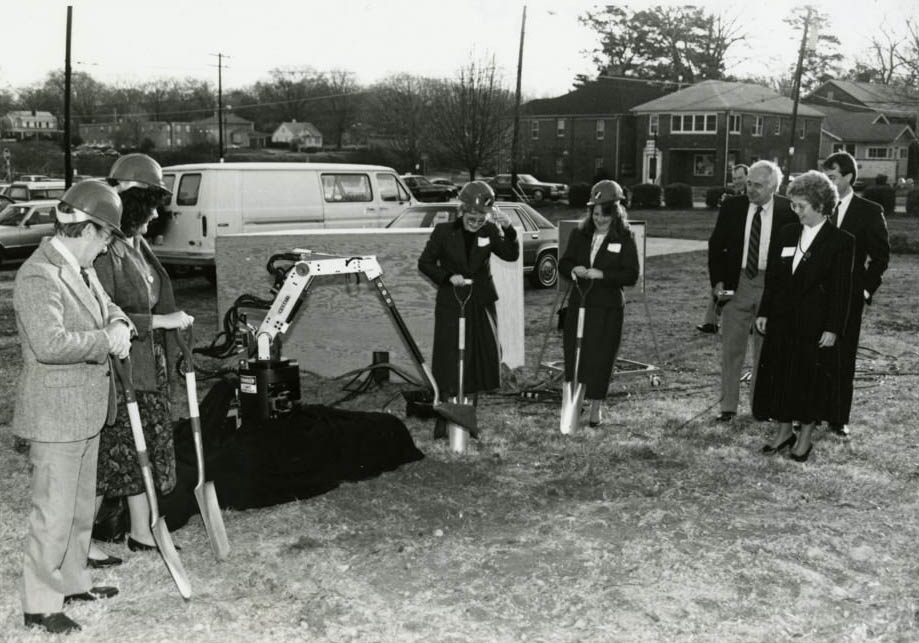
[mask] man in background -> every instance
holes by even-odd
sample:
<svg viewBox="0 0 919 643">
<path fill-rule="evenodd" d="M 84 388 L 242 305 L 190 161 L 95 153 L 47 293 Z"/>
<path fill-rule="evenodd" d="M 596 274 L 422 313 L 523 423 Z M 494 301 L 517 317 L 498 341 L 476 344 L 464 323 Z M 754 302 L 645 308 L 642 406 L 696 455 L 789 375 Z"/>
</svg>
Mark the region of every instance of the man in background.
<svg viewBox="0 0 919 643">
<path fill-rule="evenodd" d="M 732 169 L 732 185 L 721 196 L 718 203 L 719 207 L 723 205 L 725 200 L 731 196 L 741 195 L 745 194 L 746 181 L 748 173 L 748 166 L 743 164 L 735 164 Z M 710 334 L 717 334 L 719 327 L 719 320 L 721 309 L 716 297 L 708 295 L 708 306 L 703 323 L 696 326 L 697 330 L 703 333 Z"/>
<path fill-rule="evenodd" d="M 855 237 L 855 253 L 849 316 L 847 326 L 841 338 L 840 348 L 842 360 L 841 381 L 842 385 L 841 398 L 843 424 L 830 425 L 830 429 L 839 436 L 846 437 L 850 434 L 848 424 L 853 395 L 853 387 L 862 316 L 865 305 L 870 305 L 874 294 L 882 282 L 882 276 L 888 267 L 890 251 L 887 226 L 882 207 L 855 194 L 852 188 L 857 178 L 857 166 L 854 158 L 844 151 L 830 155 L 823 163 L 824 174 L 835 184 L 839 194 L 840 201 L 830 220 L 839 228 Z"/>
</svg>

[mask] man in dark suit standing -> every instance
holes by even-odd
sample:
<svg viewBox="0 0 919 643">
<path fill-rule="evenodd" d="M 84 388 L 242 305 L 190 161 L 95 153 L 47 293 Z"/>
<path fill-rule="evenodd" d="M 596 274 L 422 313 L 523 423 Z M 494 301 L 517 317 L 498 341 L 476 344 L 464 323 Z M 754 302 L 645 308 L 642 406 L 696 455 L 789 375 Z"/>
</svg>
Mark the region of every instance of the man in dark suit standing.
<svg viewBox="0 0 919 643">
<path fill-rule="evenodd" d="M 882 207 L 855 194 L 852 187 L 857 178 L 857 166 L 854 158 L 845 151 L 831 154 L 823 163 L 824 174 L 836 185 L 840 200 L 831 222 L 855 237 L 855 254 L 853 270 L 851 301 L 847 326 L 841 338 L 842 373 L 840 379 L 843 387 L 841 397 L 843 424 L 830 425 L 831 430 L 844 437 L 849 435 L 848 421 L 852 400 L 856 359 L 862 316 L 865 304 L 870 304 L 888 266 L 890 250 L 887 227 Z"/>
<path fill-rule="evenodd" d="M 787 199 L 775 194 L 782 179 L 782 172 L 773 162 L 759 161 L 751 166 L 747 175 L 746 194 L 729 198 L 721 206 L 715 228 L 709 240 L 709 273 L 714 297 L 725 302 L 722 312 L 722 362 L 720 415 L 715 419 L 719 422 L 731 422 L 738 412 L 740 379 L 750 334 L 756 317 L 763 291 L 766 268 L 776 251 L 771 241 L 782 227 L 797 220 Z M 754 390 L 762 337 L 754 332 L 753 367 L 750 391 Z"/>
</svg>

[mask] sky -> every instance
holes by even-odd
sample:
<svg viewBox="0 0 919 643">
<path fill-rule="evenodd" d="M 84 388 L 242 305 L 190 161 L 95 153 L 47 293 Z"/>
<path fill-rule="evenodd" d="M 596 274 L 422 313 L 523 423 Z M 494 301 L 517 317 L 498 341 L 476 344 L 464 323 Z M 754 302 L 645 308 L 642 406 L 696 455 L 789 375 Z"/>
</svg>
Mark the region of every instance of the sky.
<svg viewBox="0 0 919 643">
<path fill-rule="evenodd" d="M 577 0 L 329 0 L 70 0 L 25 0 L 6 10 L 0 28 L 0 86 L 13 89 L 41 82 L 50 70 L 64 68 L 66 7 L 73 6 L 72 69 L 85 72 L 102 82 L 131 84 L 163 77 L 208 79 L 217 84 L 216 53 L 225 54 L 224 86 L 227 90 L 268 79 L 270 69 L 310 67 L 320 71 L 341 70 L 353 71 L 359 84 L 369 84 L 399 71 L 434 77 L 452 77 L 468 60 L 493 56 L 509 88 L 515 83 L 522 12 L 527 5 L 522 82 L 523 98 L 553 97 L 568 92 L 577 73 L 594 74 L 590 53 L 598 43 L 595 34 L 578 22 L 579 15 L 603 3 Z M 782 74 L 796 59 L 799 37 L 781 21 L 798 2 L 793 0 L 711 0 L 699 3 L 711 11 L 739 18 L 749 38 L 728 61 L 728 74 L 768 76 Z M 872 35 L 882 33 L 886 24 L 900 26 L 908 16 L 919 21 L 919 0 L 816 0 L 812 3 L 831 16 L 833 32 L 839 37 L 850 62 L 868 47 Z M 633 9 L 672 3 L 638 0 L 619 4 Z"/>
</svg>

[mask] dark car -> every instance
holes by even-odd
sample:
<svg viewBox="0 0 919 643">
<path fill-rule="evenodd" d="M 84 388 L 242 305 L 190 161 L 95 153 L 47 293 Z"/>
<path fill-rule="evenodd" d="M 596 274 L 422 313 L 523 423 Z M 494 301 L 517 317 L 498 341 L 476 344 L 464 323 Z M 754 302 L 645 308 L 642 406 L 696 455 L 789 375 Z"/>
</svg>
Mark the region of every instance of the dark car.
<svg viewBox="0 0 919 643">
<path fill-rule="evenodd" d="M 556 200 L 568 197 L 568 186 L 564 184 L 551 183 L 539 181 L 530 174 L 518 174 L 518 189 L 527 199 L 538 203 L 545 199 Z M 511 174 L 499 174 L 488 181 L 496 193 L 496 197 L 513 200 L 517 200 L 511 185 Z"/>
<path fill-rule="evenodd" d="M 457 196 L 459 189 L 455 186 L 450 186 L 435 184 L 425 177 L 420 175 L 402 175 L 402 180 L 412 193 L 417 200 L 424 202 L 445 202 Z"/>
<path fill-rule="evenodd" d="M 42 238 L 53 234 L 57 202 L 53 200 L 19 202 L 8 205 L 0 211 L 0 260 L 3 264 L 27 258 L 38 246 Z"/>
<path fill-rule="evenodd" d="M 497 202 L 496 206 L 503 212 L 507 214 L 523 239 L 523 270 L 535 287 L 548 288 L 555 286 L 558 274 L 558 246 L 559 240 L 557 227 L 528 204 L 516 202 Z M 455 220 L 459 203 L 455 202 L 437 205 L 420 205 L 409 207 L 389 223 L 386 228 L 429 228 L 438 223 Z"/>
</svg>

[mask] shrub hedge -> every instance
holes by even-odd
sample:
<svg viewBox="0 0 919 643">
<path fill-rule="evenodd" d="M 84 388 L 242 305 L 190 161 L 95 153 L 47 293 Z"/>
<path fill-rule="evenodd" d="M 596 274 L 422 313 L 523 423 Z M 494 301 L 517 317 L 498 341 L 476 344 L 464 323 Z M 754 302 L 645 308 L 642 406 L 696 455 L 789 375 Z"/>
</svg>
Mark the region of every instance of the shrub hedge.
<svg viewBox="0 0 919 643">
<path fill-rule="evenodd" d="M 687 208 L 691 209 L 693 206 L 693 195 L 691 186 L 684 183 L 674 183 L 664 187 L 664 195 L 665 203 L 668 208 Z"/>
<path fill-rule="evenodd" d="M 660 207 L 661 203 L 662 191 L 661 186 L 654 184 L 644 183 L 633 186 L 631 196 L 630 203 L 632 208 L 653 208 Z"/>
<path fill-rule="evenodd" d="M 862 195 L 865 199 L 876 202 L 883 207 L 885 215 L 889 216 L 894 213 L 896 197 L 896 190 L 891 185 L 874 185 L 866 187 Z"/>
<path fill-rule="evenodd" d="M 569 186 L 568 202 L 571 207 L 585 207 L 589 199 L 591 184 L 580 182 L 582 183 L 575 183 Z"/>
</svg>

